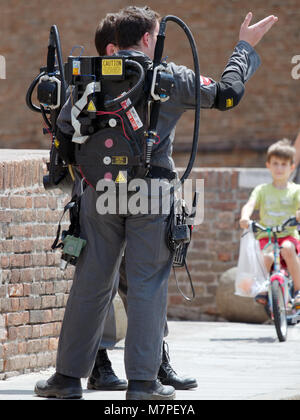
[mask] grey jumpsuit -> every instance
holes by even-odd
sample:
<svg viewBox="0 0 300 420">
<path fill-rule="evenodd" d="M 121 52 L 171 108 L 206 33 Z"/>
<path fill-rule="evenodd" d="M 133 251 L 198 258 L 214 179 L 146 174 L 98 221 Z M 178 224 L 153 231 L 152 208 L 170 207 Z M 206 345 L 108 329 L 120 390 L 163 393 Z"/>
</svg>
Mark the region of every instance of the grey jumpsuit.
<svg viewBox="0 0 300 420">
<path fill-rule="evenodd" d="M 165 242 L 167 214 L 113 215 L 99 215 L 96 210 L 97 192 L 89 185 L 82 195 L 80 220 L 81 224 L 81 236 L 87 240 L 87 244 L 82 253 L 77 264 L 73 284 L 67 304 L 60 336 L 57 357 L 56 372 L 73 377 L 88 377 L 91 372 L 103 333 L 105 321 L 109 307 L 116 276 L 125 247 L 126 247 L 127 306 L 128 326 L 125 344 L 125 367 L 128 380 L 156 380 L 161 360 L 162 344 L 166 315 L 168 280 L 172 264 L 172 256 Z M 194 74 L 192 70 L 172 63 L 168 65 L 175 79 L 175 87 L 170 100 L 162 105 L 158 129 L 161 141 L 154 148 L 151 164 L 174 170 L 174 164 L 171 156 L 176 124 L 184 111 L 195 106 L 194 89 Z M 253 48 L 246 42 L 240 41 L 236 46 L 223 73 L 236 72 L 242 83 L 246 82 L 258 68 L 260 60 Z M 210 79 L 205 79 L 201 87 L 201 108 L 215 108 L 221 85 Z M 70 135 L 74 131 L 70 121 L 70 100 L 62 109 L 58 122 L 59 128 L 64 133 Z M 126 51 L 118 54 L 139 54 L 150 60 L 140 52 Z"/>
</svg>

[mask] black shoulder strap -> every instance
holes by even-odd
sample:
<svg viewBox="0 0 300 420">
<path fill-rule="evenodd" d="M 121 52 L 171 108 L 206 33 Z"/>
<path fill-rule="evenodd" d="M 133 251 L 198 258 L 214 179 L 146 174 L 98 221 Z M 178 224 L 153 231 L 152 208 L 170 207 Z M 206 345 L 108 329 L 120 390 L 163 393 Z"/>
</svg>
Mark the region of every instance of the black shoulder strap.
<svg viewBox="0 0 300 420">
<path fill-rule="evenodd" d="M 68 234 L 78 236 L 80 232 L 79 216 L 80 210 L 80 202 L 81 198 L 76 195 L 75 195 L 69 203 L 67 203 L 65 207 L 62 215 L 60 219 L 57 231 L 56 238 L 51 247 L 52 250 L 59 248 L 60 248 L 64 245 L 62 243 L 58 244 L 60 237 L 61 227 L 61 223 L 64 216 L 67 211 L 70 210 L 70 221 L 71 223 L 68 230 Z"/>
</svg>

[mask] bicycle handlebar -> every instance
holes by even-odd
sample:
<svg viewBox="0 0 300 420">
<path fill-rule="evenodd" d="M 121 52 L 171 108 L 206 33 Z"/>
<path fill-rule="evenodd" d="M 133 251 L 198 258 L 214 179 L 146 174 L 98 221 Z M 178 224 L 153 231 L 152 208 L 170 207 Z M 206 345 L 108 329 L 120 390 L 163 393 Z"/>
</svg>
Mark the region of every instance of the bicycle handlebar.
<svg viewBox="0 0 300 420">
<path fill-rule="evenodd" d="M 269 230 L 273 233 L 279 233 L 283 231 L 287 225 L 292 226 L 296 226 L 300 223 L 298 223 L 296 217 L 290 217 L 284 221 L 281 225 L 270 227 L 265 227 L 254 221 L 251 222 L 251 227 L 252 225 L 253 232 L 257 232 L 259 230 L 265 232 L 268 230 Z"/>
</svg>

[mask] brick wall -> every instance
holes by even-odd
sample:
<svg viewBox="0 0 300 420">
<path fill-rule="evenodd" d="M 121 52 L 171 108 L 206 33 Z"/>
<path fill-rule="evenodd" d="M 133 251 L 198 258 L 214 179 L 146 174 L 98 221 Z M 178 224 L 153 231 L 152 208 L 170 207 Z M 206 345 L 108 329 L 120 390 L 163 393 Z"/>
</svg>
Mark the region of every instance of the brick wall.
<svg viewBox="0 0 300 420">
<path fill-rule="evenodd" d="M 0 342 L 0 380 L 13 375 L 43 368 L 54 365 L 59 333 L 66 303 L 72 282 L 73 266 L 64 272 L 59 269 L 60 253 L 50 251 L 63 205 L 67 202 L 67 197 L 57 190 L 46 193 L 42 186 L 42 178 L 48 153 L 31 150 L 0 150 Z M 195 229 L 189 256 L 189 265 L 197 297 L 192 303 L 187 303 L 178 292 L 173 278 L 170 279 L 169 298 L 169 317 L 193 320 L 218 320 L 215 295 L 221 273 L 236 264 L 239 237 L 238 220 L 240 209 L 248 196 L 249 188 L 259 181 L 258 173 L 265 174 L 264 170 L 220 169 L 194 169 L 193 179 L 205 179 L 205 222 Z M 185 273 L 177 271 L 177 278 L 180 286 L 186 294 L 190 293 Z"/>
<path fill-rule="evenodd" d="M 299 10 L 299 0 L 287 0 L 283 1 L 271 0 L 253 0 L 250 5 L 248 0 L 211 0 L 204 2 L 189 0 L 151 0 L 151 6 L 162 14 L 175 14 L 188 23 L 195 37 L 199 51 L 201 72 L 218 80 L 236 42 L 240 25 L 250 8 L 254 15 L 254 22 L 272 13 L 279 15 L 279 21 L 258 46 L 257 50 L 261 56 L 263 64 L 254 77 L 247 85 L 246 95 L 239 107 L 231 112 L 203 111 L 202 117 L 200 150 L 202 166 L 256 166 L 263 163 L 261 152 L 271 142 L 286 136 L 294 140 L 299 129 L 299 108 L 298 104 L 300 81 L 291 79 L 291 71 L 293 66 L 291 62 L 292 57 L 300 54 Z M 94 32 L 98 22 L 107 12 L 114 12 L 127 5 L 136 4 L 135 0 L 116 0 L 107 2 L 65 0 L 63 9 L 60 0 L 32 0 L 26 1 L 12 0 L 1 3 L 1 23 L 0 54 L 6 58 L 6 80 L 0 80 L 0 147 L 11 148 L 49 149 L 48 136 L 41 136 L 41 117 L 26 108 L 25 101 L 26 90 L 41 66 L 45 65 L 50 25 L 57 24 L 60 31 L 64 57 L 68 56 L 74 45 L 83 45 L 85 49 L 84 54 L 93 56 L 96 52 L 93 43 Z M 167 28 L 167 38 L 165 52 L 170 61 L 191 65 L 191 54 L 184 34 L 171 22 Z M 192 116 L 189 111 L 178 125 L 175 150 L 184 150 L 192 132 Z M 148 2 L 136 2 L 141 5 Z"/>
<path fill-rule="evenodd" d="M 244 168 L 195 168 L 192 173 L 191 179 L 204 179 L 204 222 L 200 225 L 195 227 L 193 234 L 188 256 L 188 266 L 195 289 L 196 297 L 192 302 L 188 302 L 180 294 L 173 274 L 169 283 L 169 301 L 168 312 L 170 317 L 192 320 L 218 320 L 218 313 L 216 305 L 216 293 L 221 275 L 230 268 L 236 266 L 239 252 L 239 244 L 241 231 L 239 227 L 240 212 L 254 186 L 266 182 L 270 182 L 268 170 L 258 168 L 254 169 Z M 178 283 L 185 295 L 191 296 L 191 289 L 185 269 L 181 268 L 175 272 Z"/>
<path fill-rule="evenodd" d="M 56 233 L 56 225 L 61 214 L 60 210 L 66 200 L 65 196 L 58 191 L 46 194 L 41 184 L 42 176 L 44 172 L 44 161 L 49 153 L 32 151 L 9 151 L 1 150 L 0 155 L 0 379 L 13 374 L 44 368 L 54 364 L 56 355 L 57 341 L 65 306 L 72 281 L 72 269 L 68 270 L 62 274 L 58 267 L 60 259 L 58 253 L 51 252 L 50 248 Z"/>
</svg>

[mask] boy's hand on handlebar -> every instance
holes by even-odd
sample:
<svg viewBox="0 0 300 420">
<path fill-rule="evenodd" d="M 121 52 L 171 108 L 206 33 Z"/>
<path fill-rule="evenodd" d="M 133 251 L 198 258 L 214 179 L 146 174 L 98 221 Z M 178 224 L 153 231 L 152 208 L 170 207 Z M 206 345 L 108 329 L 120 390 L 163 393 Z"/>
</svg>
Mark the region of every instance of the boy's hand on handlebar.
<svg viewBox="0 0 300 420">
<path fill-rule="evenodd" d="M 240 219 L 239 223 L 241 228 L 244 229 L 248 229 L 250 223 L 250 219 Z"/>
<path fill-rule="evenodd" d="M 296 211 L 296 218 L 297 222 L 300 222 L 300 210 Z"/>
</svg>

